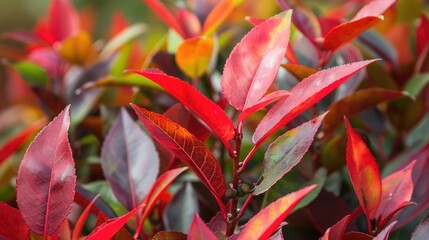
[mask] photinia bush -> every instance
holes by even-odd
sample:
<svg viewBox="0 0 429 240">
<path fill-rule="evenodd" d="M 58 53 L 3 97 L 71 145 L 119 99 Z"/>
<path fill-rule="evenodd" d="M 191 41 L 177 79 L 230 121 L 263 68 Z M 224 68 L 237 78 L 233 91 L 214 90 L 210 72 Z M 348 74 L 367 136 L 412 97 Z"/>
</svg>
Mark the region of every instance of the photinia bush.
<svg viewBox="0 0 429 240">
<path fill-rule="evenodd" d="M 415 9 L 408 9 L 403 0 L 341 1 L 341 5 L 321 6 L 320 2 L 309 5 L 299 0 L 274 0 L 277 13 L 265 19 L 258 17 L 252 2 L 240 0 L 188 1 L 171 9 L 159 0 L 142 1 L 168 28 L 167 33 L 147 48 L 141 37 L 151 34 L 152 26 L 139 23 L 130 25 L 120 13 L 116 13 L 106 41 L 95 41 L 88 26 L 88 16 L 78 11 L 69 0 L 52 0 L 47 14 L 32 31 L 13 31 L 2 34 L 1 38 L 24 43 L 23 54 L 8 55 L 8 80 L 13 88 L 21 86 L 20 100 L 8 99 L 12 104 L 0 114 L 0 239 L 310 239 L 336 240 L 345 239 L 424 239 L 429 233 L 428 220 L 429 192 L 425 171 L 429 169 L 428 106 L 428 85 L 429 22 L 425 14 L 419 15 L 421 1 L 413 1 Z M 26 113 L 7 121 L 11 113 Z M 254 27 L 241 34 L 249 23 Z"/>
</svg>

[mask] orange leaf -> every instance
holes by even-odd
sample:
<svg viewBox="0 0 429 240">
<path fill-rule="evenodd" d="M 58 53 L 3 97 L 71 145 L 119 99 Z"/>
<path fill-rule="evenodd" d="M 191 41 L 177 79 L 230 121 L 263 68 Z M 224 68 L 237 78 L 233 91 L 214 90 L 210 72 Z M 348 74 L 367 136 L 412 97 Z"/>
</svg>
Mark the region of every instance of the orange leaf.
<svg viewBox="0 0 429 240">
<path fill-rule="evenodd" d="M 241 4 L 242 0 L 221 0 L 213 9 L 209 14 L 206 19 L 203 26 L 202 34 L 206 36 L 207 36 L 213 33 L 222 23 L 234 9 L 237 5 Z"/>
<path fill-rule="evenodd" d="M 348 138 L 346 154 L 346 160 L 348 169 L 352 184 L 360 204 L 368 219 L 373 219 L 375 218 L 382 194 L 382 184 L 378 166 L 374 157 L 359 135 L 354 131 L 346 117 L 344 118 L 347 128 Z"/>
<path fill-rule="evenodd" d="M 61 57 L 68 61 L 68 62 L 81 65 L 85 65 L 86 63 L 90 63 L 96 57 L 95 52 L 92 46 L 92 39 L 90 35 L 85 31 L 81 31 L 76 35 L 66 39 L 62 42 L 58 50 Z"/>
<path fill-rule="evenodd" d="M 214 42 L 213 38 L 209 37 L 196 37 L 194 38 L 188 39 L 181 43 L 181 44 L 178 48 L 175 58 L 176 62 L 183 73 L 192 78 L 199 77 L 206 72 L 209 66 L 212 57 L 214 46 Z"/>
</svg>

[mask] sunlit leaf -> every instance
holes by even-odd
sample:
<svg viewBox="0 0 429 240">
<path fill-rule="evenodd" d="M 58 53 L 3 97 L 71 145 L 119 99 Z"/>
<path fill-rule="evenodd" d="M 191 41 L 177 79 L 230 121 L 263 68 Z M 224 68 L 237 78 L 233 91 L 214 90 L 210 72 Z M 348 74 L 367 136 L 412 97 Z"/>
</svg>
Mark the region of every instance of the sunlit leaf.
<svg viewBox="0 0 429 240">
<path fill-rule="evenodd" d="M 29 234 L 30 230 L 25 223 L 21 214 L 18 210 L 0 201 L 0 239 L 30 239 Z"/>
<path fill-rule="evenodd" d="M 232 139 L 234 135 L 233 124 L 224 111 L 216 104 L 206 97 L 196 89 L 189 84 L 177 78 L 158 72 L 143 71 L 145 72 L 136 71 L 136 72 L 148 78 L 163 87 L 168 93 L 174 97 L 204 121 L 216 134 L 225 145 L 229 147 L 228 140 Z"/>
<path fill-rule="evenodd" d="M 290 90 L 290 96 L 277 102 L 268 112 L 256 129 L 252 139 L 255 144 L 260 144 L 273 133 L 288 123 L 293 119 L 326 96 L 355 73 L 374 61 L 373 59 L 369 61 L 364 61 L 343 65 L 320 71 L 301 81 Z"/>
<path fill-rule="evenodd" d="M 188 76 L 194 78 L 199 77 L 206 72 L 210 64 L 214 48 L 214 39 L 210 37 L 194 37 L 196 38 L 191 38 L 184 41 L 180 44 L 177 50 L 175 57 L 176 62 L 179 68 Z"/>
<path fill-rule="evenodd" d="M 387 9 L 397 2 L 397 0 L 382 0 L 384 1 L 377 0 L 373 0 L 360 9 L 355 15 L 351 21 L 353 21 L 364 18 L 370 16 L 379 16 L 383 14 Z"/>
<path fill-rule="evenodd" d="M 188 234 L 188 238 L 186 239 L 193 240 L 199 240 L 203 239 L 210 240 L 217 240 L 217 238 L 213 232 L 206 225 L 198 214 L 195 214 L 191 225 Z"/>
<path fill-rule="evenodd" d="M 279 199 L 263 209 L 249 220 L 238 237 L 238 239 L 267 239 L 275 232 L 277 228 L 281 223 L 299 202 L 307 194 L 317 186 L 313 185 L 289 194 Z"/>
<path fill-rule="evenodd" d="M 132 104 L 132 106 L 141 120 L 152 136 L 167 148 L 181 160 L 191 167 L 191 168 L 207 187 L 215 197 L 221 198 L 226 190 L 226 185 L 222 170 L 219 164 L 210 151 L 205 147 L 203 143 L 190 133 L 184 128 L 161 115 L 149 111 Z"/>
<path fill-rule="evenodd" d="M 381 103 L 390 101 L 398 98 L 408 96 L 402 92 L 379 88 L 369 88 L 367 89 L 363 89 L 349 95 L 334 103 L 328 108 L 329 112 L 326 117 L 323 123 L 322 128 L 324 132 L 329 133 L 333 132 L 342 122 L 344 116 L 350 117 L 368 108 L 376 106 Z"/>
<path fill-rule="evenodd" d="M 46 237 L 55 232 L 65 220 L 71 209 L 75 191 L 76 180 L 74 162 L 68 138 L 68 131 L 70 123 L 69 112 L 69 106 L 67 106 L 54 120 L 37 135 L 29 147 L 20 165 L 17 181 L 17 201 L 19 208 L 24 220 L 31 230 Z"/>
<path fill-rule="evenodd" d="M 222 90 L 231 105 L 241 111 L 255 105 L 263 96 L 272 83 L 276 75 L 281 62 L 286 52 L 289 40 L 291 11 L 286 11 L 271 18 L 256 26 L 235 46 L 225 64 L 221 82 Z"/>
<path fill-rule="evenodd" d="M 243 2 L 243 0 L 222 0 L 217 3 L 217 4 L 209 14 L 205 20 L 203 27 L 202 32 L 203 35 L 208 36 L 210 35 L 217 30 L 217 29 L 225 20 L 231 13 L 235 8 Z"/>
<path fill-rule="evenodd" d="M 360 204 L 368 219 L 374 219 L 378 216 L 376 214 L 379 206 L 382 195 L 382 184 L 378 166 L 374 157 L 362 139 L 351 126 L 347 118 L 344 117 L 347 128 L 348 139 L 347 144 L 346 157 L 347 165 L 352 184 Z"/>
<path fill-rule="evenodd" d="M 295 166 L 296 166 L 308 150 L 313 141 L 315 135 L 320 126 L 321 123 L 326 114 L 326 113 L 287 132 L 275 140 L 269 147 L 264 158 L 264 167 L 262 171 L 262 174 L 264 178 L 262 182 L 256 187 L 253 193 L 255 195 L 261 194 L 267 190 Z"/>
<path fill-rule="evenodd" d="M 106 179 L 111 187 L 113 192 L 118 200 L 129 210 L 136 208 L 143 200 L 147 195 L 156 179 L 159 169 L 159 157 L 152 139 L 142 130 L 138 124 L 134 122 L 126 111 L 122 109 L 120 114 L 107 135 L 104 141 L 101 152 L 101 165 Z"/>
</svg>

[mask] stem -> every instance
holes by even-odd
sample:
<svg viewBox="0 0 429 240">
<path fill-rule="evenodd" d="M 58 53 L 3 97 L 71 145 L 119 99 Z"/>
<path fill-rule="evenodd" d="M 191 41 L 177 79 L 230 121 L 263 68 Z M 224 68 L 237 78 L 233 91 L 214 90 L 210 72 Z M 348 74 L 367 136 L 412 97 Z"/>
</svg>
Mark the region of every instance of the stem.
<svg viewBox="0 0 429 240">
<path fill-rule="evenodd" d="M 368 232 L 370 236 L 371 234 L 372 236 L 373 232 L 371 221 L 368 217 L 369 216 L 366 216 L 368 228 Z"/>
<path fill-rule="evenodd" d="M 247 208 L 254 196 L 255 195 L 251 194 L 249 196 L 243 204 L 240 210 L 240 211 L 237 216 L 237 219 L 240 219 L 244 214 Z"/>
<path fill-rule="evenodd" d="M 240 169 L 238 169 L 238 173 L 241 174 L 246 168 L 246 167 L 248 164 L 250 160 L 253 156 L 257 150 L 259 146 L 257 145 L 255 145 L 243 161 L 241 165 Z"/>
</svg>

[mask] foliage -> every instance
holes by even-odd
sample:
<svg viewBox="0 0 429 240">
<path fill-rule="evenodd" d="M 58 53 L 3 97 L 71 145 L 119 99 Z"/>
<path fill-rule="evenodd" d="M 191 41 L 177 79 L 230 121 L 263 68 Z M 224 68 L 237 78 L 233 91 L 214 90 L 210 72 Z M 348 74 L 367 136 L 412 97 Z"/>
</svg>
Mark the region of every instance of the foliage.
<svg viewBox="0 0 429 240">
<path fill-rule="evenodd" d="M 103 41 L 93 39 L 86 15 L 78 11 L 69 0 L 52 0 L 49 10 L 33 31 L 13 31 L 2 34 L 1 38 L 19 42 L 26 47 L 6 56 L 12 64 L 7 65 L 8 80 L 15 93 L 7 98 L 10 105 L 0 113 L 0 238 L 11 239 L 238 239 L 382 239 L 423 239 L 428 230 L 429 189 L 427 185 L 429 164 L 428 114 L 429 22 L 424 13 L 404 16 L 405 12 L 421 10 L 406 9 L 401 0 L 341 1 L 340 5 L 307 4 L 299 0 L 277 0 L 277 13 L 265 18 L 255 17 L 260 9 L 251 8 L 255 2 L 239 0 L 193 0 L 173 7 L 159 0 L 141 1 L 169 28 L 164 36 L 151 35 L 152 26 L 141 23 L 129 24 L 119 12 L 114 16 L 110 32 Z M 146 44 L 147 38 L 159 38 L 157 43 Z M 242 32 L 250 23 L 255 26 L 246 33 Z M 417 0 L 413 0 L 414 6 L 423 5 Z"/>
</svg>

